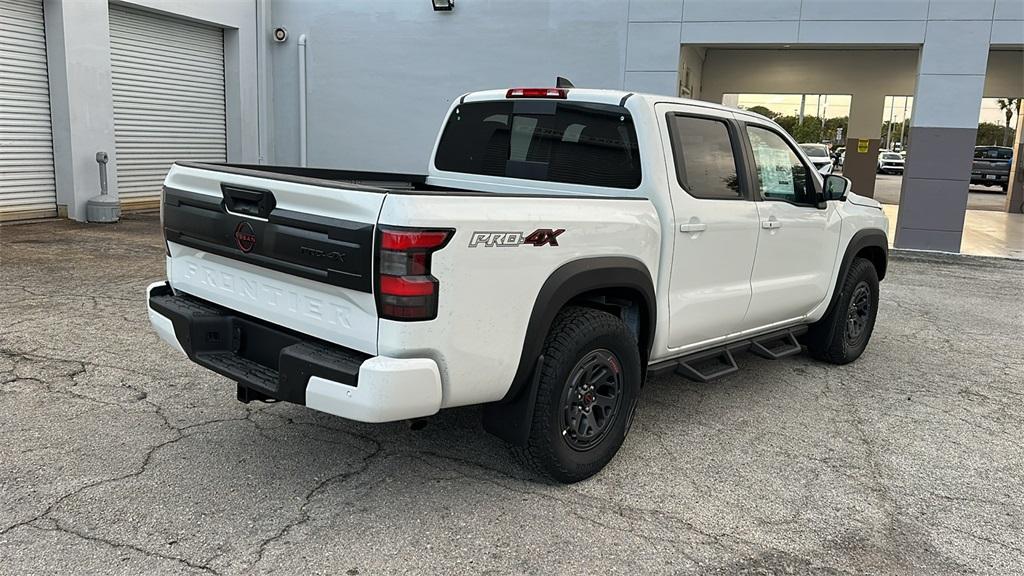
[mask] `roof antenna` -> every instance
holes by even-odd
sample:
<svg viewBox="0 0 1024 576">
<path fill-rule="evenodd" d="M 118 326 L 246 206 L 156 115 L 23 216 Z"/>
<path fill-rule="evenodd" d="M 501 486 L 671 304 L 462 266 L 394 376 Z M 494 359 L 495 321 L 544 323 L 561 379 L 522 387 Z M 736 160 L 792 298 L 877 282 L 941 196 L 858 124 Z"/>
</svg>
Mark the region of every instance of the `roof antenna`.
<svg viewBox="0 0 1024 576">
<path fill-rule="evenodd" d="M 573 88 L 575 87 L 571 81 L 566 78 L 557 75 L 556 80 L 556 88 Z"/>
</svg>

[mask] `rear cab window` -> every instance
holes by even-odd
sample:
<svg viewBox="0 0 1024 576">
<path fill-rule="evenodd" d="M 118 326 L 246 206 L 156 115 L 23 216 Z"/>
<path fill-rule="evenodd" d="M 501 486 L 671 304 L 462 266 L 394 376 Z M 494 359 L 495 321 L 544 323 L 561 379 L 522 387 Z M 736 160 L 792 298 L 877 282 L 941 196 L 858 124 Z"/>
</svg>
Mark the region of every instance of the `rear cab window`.
<svg viewBox="0 0 1024 576">
<path fill-rule="evenodd" d="M 990 148 L 980 147 L 975 149 L 974 157 L 977 159 L 1008 160 L 1012 159 L 1012 148 L 992 147 Z"/>
<path fill-rule="evenodd" d="M 464 103 L 455 108 L 446 123 L 435 156 L 435 167 L 439 170 L 472 174 L 617 188 L 636 189 L 642 180 L 640 156 L 633 119 L 625 107 L 594 103 L 523 99 Z"/>
</svg>

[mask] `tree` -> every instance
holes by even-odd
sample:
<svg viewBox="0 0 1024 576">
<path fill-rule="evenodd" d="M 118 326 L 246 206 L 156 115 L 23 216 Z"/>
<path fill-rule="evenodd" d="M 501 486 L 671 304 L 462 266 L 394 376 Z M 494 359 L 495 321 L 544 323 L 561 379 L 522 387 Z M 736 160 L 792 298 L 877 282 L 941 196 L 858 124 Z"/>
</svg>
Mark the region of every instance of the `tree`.
<svg viewBox="0 0 1024 576">
<path fill-rule="evenodd" d="M 791 133 L 796 141 L 802 143 L 819 143 L 822 139 L 822 122 L 821 118 L 814 116 L 805 116 L 802 122 L 797 124 Z"/>
<path fill-rule="evenodd" d="M 890 131 L 890 122 L 886 120 L 882 122 L 880 134 L 881 142 L 881 147 L 889 149 L 893 149 L 894 143 L 897 142 L 903 143 L 906 138 L 909 131 L 908 129 L 909 119 L 901 121 L 893 121 Z M 887 141 L 891 135 L 892 142 Z"/>
<path fill-rule="evenodd" d="M 825 119 L 824 136 L 825 138 L 840 145 L 844 144 L 839 140 L 844 140 L 848 133 L 849 116 L 834 117 Z M 839 129 L 842 128 L 842 137 L 839 136 Z"/>
<path fill-rule="evenodd" d="M 1000 109 L 1004 112 L 1006 120 L 1003 135 L 1003 139 L 1002 146 L 1009 146 L 1009 141 L 1011 127 L 1011 123 L 1015 113 L 1019 116 L 1021 105 L 1021 98 L 1000 98 L 997 102 Z"/>
<path fill-rule="evenodd" d="M 797 116 L 788 115 L 783 116 L 779 116 L 774 119 L 776 123 L 791 135 L 794 135 L 795 128 L 798 120 Z"/>
<path fill-rule="evenodd" d="M 759 114 L 773 120 L 780 116 L 780 114 L 771 110 L 764 106 L 758 105 L 747 109 L 749 111 L 753 113 Z"/>
<path fill-rule="evenodd" d="M 979 123 L 976 141 L 976 146 L 989 146 L 998 145 L 1001 141 L 1005 141 L 1006 133 L 1005 126 L 998 124 L 987 122 Z M 1015 136 L 1015 130 L 1010 128 L 1009 137 L 1011 141 Z"/>
</svg>

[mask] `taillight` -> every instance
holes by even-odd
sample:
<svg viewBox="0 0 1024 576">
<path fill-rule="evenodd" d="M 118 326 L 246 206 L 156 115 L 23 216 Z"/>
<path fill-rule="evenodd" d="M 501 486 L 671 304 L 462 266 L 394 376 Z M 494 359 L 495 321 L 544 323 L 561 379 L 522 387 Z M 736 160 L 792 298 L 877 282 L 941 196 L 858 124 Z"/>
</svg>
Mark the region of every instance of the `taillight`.
<svg viewBox="0 0 1024 576">
<path fill-rule="evenodd" d="M 507 91 L 506 98 L 549 98 L 566 99 L 568 90 L 561 88 L 512 88 Z"/>
<path fill-rule="evenodd" d="M 378 230 L 377 302 L 378 314 L 381 318 L 402 321 L 432 320 L 437 317 L 439 281 L 430 274 L 431 254 L 445 246 L 455 230 L 443 229 L 394 228 L 381 226 Z"/>
<path fill-rule="evenodd" d="M 166 198 L 166 187 L 161 187 L 160 201 L 159 206 L 159 214 L 161 235 L 165 245 L 165 250 L 166 256 L 170 257 L 171 255 L 166 236 L 166 229 L 164 225 L 164 214 Z"/>
</svg>

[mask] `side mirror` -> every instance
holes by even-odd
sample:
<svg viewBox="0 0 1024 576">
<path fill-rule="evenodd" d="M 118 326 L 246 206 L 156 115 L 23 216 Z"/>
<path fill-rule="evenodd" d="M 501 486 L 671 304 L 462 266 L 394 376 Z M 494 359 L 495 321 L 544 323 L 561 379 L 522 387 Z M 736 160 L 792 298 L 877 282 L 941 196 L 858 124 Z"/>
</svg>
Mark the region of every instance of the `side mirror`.
<svg viewBox="0 0 1024 576">
<path fill-rule="evenodd" d="M 853 184 L 848 178 L 834 174 L 825 175 L 823 186 L 823 194 L 825 201 L 834 200 L 844 201 Z"/>
</svg>

